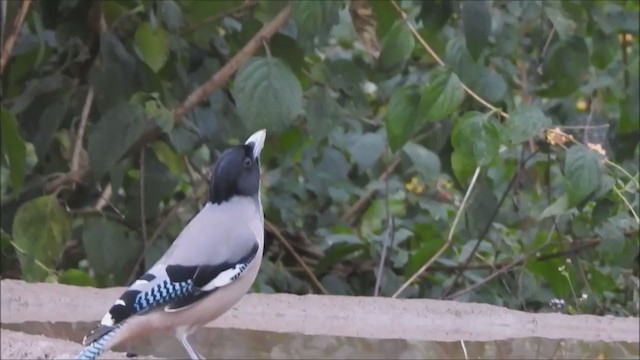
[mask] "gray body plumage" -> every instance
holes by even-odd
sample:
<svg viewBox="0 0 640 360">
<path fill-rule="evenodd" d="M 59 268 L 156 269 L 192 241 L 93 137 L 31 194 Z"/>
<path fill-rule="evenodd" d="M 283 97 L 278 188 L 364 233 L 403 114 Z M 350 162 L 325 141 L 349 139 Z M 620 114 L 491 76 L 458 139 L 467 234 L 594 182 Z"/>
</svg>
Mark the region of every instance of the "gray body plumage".
<svg viewBox="0 0 640 360">
<path fill-rule="evenodd" d="M 87 347 L 77 358 L 95 358 L 103 351 L 129 340 L 158 331 L 173 331 L 185 348 L 191 358 L 200 358 L 187 341 L 187 336 L 196 329 L 215 319 L 231 308 L 249 289 L 256 278 L 262 258 L 264 238 L 264 220 L 259 191 L 259 155 L 263 145 L 265 133 L 261 131 L 251 136 L 246 144 L 254 144 L 243 150 L 247 153 L 241 171 L 234 172 L 238 155 L 223 153 L 221 162 L 216 168 L 219 184 L 217 189 L 214 179 L 212 194 L 221 187 L 224 191 L 212 198 L 186 226 L 163 256 L 139 279 L 131 285 L 104 316 L 99 327 L 86 337 L 84 342 Z M 252 156 L 256 160 L 255 164 L 245 161 Z M 223 178 L 230 173 L 231 179 Z M 255 177 L 256 165 L 258 177 Z"/>
</svg>

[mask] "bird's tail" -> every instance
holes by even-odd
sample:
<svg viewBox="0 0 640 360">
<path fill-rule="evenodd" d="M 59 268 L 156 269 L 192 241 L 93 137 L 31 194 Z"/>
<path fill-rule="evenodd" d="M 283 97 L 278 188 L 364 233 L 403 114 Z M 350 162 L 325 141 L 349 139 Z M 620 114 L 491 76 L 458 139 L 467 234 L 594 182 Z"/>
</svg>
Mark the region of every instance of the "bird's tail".
<svg viewBox="0 0 640 360">
<path fill-rule="evenodd" d="M 121 325 L 115 325 L 101 336 L 92 341 L 76 356 L 75 360 L 93 360 L 97 358 L 101 353 L 109 349 L 113 338 L 121 329 Z"/>
</svg>

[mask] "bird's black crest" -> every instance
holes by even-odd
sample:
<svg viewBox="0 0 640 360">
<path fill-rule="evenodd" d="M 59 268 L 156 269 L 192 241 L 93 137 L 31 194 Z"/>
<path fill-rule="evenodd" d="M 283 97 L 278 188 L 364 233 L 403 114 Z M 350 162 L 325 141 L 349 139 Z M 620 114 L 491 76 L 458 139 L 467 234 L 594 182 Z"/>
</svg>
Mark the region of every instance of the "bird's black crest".
<svg viewBox="0 0 640 360">
<path fill-rule="evenodd" d="M 209 201 L 215 204 L 220 204 L 231 199 L 233 196 L 245 196 L 254 197 L 258 196 L 260 177 L 260 167 L 259 158 L 253 158 L 253 147 L 252 143 L 228 148 L 222 154 L 214 170 L 210 188 Z"/>
</svg>

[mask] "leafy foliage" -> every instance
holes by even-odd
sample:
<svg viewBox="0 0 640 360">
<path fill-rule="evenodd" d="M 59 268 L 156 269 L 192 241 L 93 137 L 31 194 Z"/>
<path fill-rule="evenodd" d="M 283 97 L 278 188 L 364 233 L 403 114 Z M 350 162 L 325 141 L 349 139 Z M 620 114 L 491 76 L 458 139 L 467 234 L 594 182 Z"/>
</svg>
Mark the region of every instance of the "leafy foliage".
<svg viewBox="0 0 640 360">
<path fill-rule="evenodd" d="M 266 254 L 254 291 L 447 298 L 490 303 L 530 311 L 554 311 L 551 299 L 564 299 L 568 313 L 638 315 L 640 306 L 639 245 L 639 89 L 638 3 L 634 1 L 560 2 L 468 1 L 104 1 L 35 1 L 18 34 L 4 26 L 1 38 L 18 37 L 2 74 L 1 219 L 2 276 L 101 287 L 125 284 L 158 259 L 205 200 L 211 168 L 223 146 L 238 142 L 260 127 L 268 128 L 268 139 L 263 155 L 263 203 L 267 221 Z M 7 2 L 7 19 L 19 11 L 18 2 Z"/>
</svg>

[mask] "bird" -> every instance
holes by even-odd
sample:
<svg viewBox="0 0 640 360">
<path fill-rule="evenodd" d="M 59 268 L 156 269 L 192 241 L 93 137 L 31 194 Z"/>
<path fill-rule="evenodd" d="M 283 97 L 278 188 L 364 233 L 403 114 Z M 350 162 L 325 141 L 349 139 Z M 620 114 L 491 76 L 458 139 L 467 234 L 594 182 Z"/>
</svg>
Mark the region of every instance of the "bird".
<svg viewBox="0 0 640 360">
<path fill-rule="evenodd" d="M 264 216 L 260 193 L 260 155 L 266 139 L 266 130 L 262 129 L 251 135 L 244 144 L 229 147 L 222 152 L 214 168 L 209 187 L 209 193 L 207 201 L 198 213 L 194 216 L 159 260 L 145 273 L 126 289 L 106 313 L 97 327 L 83 339 L 84 348 L 75 359 L 95 359 L 103 352 L 119 344 L 131 344 L 132 339 L 154 332 L 172 331 L 186 351 L 190 359 L 204 359 L 188 341 L 188 336 L 200 327 L 217 318 L 231 308 L 249 290 L 257 275 L 262 259 L 264 239 Z"/>
</svg>

